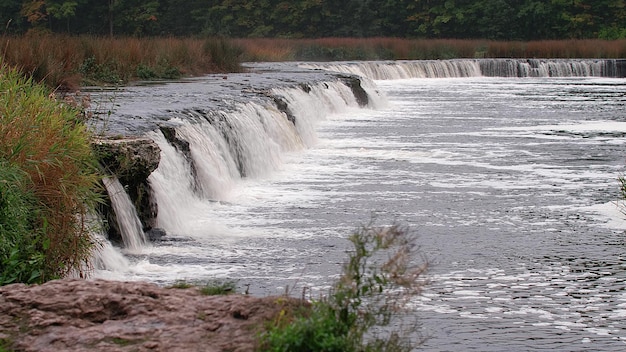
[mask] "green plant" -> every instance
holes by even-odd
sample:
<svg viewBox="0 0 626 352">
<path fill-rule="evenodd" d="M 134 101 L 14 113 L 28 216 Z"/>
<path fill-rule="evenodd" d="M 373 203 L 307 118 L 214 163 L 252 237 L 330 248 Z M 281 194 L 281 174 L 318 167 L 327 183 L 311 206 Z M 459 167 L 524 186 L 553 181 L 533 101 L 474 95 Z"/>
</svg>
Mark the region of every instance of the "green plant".
<svg viewBox="0 0 626 352">
<path fill-rule="evenodd" d="M 184 280 L 180 280 L 169 286 L 169 288 L 178 289 L 189 289 L 187 288 L 197 287 L 202 295 L 225 295 L 235 293 L 236 289 L 236 282 L 229 280 L 212 280 L 205 282 L 201 283 L 197 283 L 189 282 Z"/>
<path fill-rule="evenodd" d="M 169 286 L 169 288 L 176 289 L 187 289 L 193 287 L 195 287 L 195 285 L 186 281 L 182 280 L 178 280 L 173 284 Z"/>
<path fill-rule="evenodd" d="M 27 175 L 16 166 L 0 161 L 0 285 L 16 282 L 34 283 L 38 281 L 43 273 L 44 259 L 41 251 L 46 248 L 41 238 L 41 232 L 34 228 L 38 216 L 38 212 L 33 194 L 24 187 Z M 44 247 L 38 248 L 43 243 Z"/>
<path fill-rule="evenodd" d="M 8 352 L 13 350 L 11 349 L 10 348 L 10 347 L 12 344 L 11 340 L 8 338 L 0 338 L 0 352 Z"/>
<path fill-rule="evenodd" d="M 241 72 L 242 70 L 240 63 L 243 53 L 243 49 L 237 45 L 233 44 L 233 43 L 222 38 L 210 38 L 205 40 L 203 47 L 204 54 L 210 56 L 211 62 L 215 65 L 215 69 L 224 72 Z"/>
<path fill-rule="evenodd" d="M 293 315 L 281 314 L 261 337 L 261 346 L 263 351 L 409 351 L 416 345 L 413 340 L 418 325 L 413 322 L 404 328 L 407 317 L 404 313 L 406 303 L 412 298 L 419 294 L 424 283 L 422 276 L 426 269 L 426 263 L 418 265 L 412 264 L 414 259 L 415 237 L 404 228 L 395 225 L 387 227 L 375 227 L 368 225 L 358 230 L 349 238 L 354 248 L 349 254 L 349 260 L 345 263 L 342 275 L 327 297 L 313 303 L 311 310 L 307 312 Z"/>
<path fill-rule="evenodd" d="M 99 84 L 103 83 L 110 84 L 118 84 L 124 82 L 125 80 L 122 73 L 118 68 L 119 65 L 114 61 L 110 61 L 105 63 L 97 63 L 95 57 L 89 57 L 81 64 L 78 70 L 82 76 L 84 81 L 91 84 Z"/>
<path fill-rule="evenodd" d="M 201 294 L 206 295 L 225 295 L 235 293 L 236 289 L 236 282 L 228 280 L 224 281 L 219 280 L 215 280 L 206 283 L 199 288 Z"/>
<path fill-rule="evenodd" d="M 17 71 L 0 62 L 0 123 L 0 162 L 4 170 L 1 176 L 4 213 L 0 227 L 5 228 L 2 240 L 3 252 L 1 272 L 3 276 L 3 282 L 40 282 L 65 276 L 71 272 L 82 272 L 96 244 L 90 233 L 88 214 L 99 200 L 99 175 L 90 144 L 90 135 L 78 110 L 53 99 L 47 88 L 33 83 L 31 79 L 26 79 Z"/>
</svg>

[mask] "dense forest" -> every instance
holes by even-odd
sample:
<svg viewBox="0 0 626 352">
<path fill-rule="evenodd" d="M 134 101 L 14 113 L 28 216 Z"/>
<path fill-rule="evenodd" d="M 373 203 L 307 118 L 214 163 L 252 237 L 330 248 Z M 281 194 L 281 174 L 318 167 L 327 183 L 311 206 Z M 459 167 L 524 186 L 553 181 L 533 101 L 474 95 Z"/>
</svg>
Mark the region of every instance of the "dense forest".
<svg viewBox="0 0 626 352">
<path fill-rule="evenodd" d="M 332 1 L 328 0 L 164 0 L 0 0 L 0 33 L 22 34 L 31 31 L 44 31 L 75 34 L 141 36 L 181 36 L 200 35 L 244 38 L 251 37 L 308 38 L 333 37 L 375 37 L 484 39 L 501 40 L 584 39 L 592 38 L 607 39 L 626 38 L 626 0 L 363 0 Z"/>
</svg>

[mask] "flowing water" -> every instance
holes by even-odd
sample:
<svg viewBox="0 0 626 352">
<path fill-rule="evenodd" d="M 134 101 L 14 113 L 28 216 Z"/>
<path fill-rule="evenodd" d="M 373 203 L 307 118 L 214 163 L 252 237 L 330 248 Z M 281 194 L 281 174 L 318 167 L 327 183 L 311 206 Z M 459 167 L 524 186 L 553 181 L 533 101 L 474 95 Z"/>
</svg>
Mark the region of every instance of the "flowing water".
<svg viewBox="0 0 626 352">
<path fill-rule="evenodd" d="M 130 251 L 135 251 L 139 250 L 146 245 L 146 241 L 141 222 L 138 218 L 136 210 L 131 200 L 120 181 L 115 177 L 106 177 L 102 180 L 112 205 L 113 210 L 116 217 L 117 226 L 121 235 L 123 242 L 125 248 Z"/>
<path fill-rule="evenodd" d="M 237 111 L 212 115 L 211 123 L 189 124 L 179 118 L 178 136 L 191 143 L 191 157 L 184 155 L 159 132 L 149 132 L 162 149 L 162 162 L 150 181 L 159 203 L 159 225 L 168 231 L 167 239 L 137 251 L 125 251 L 126 269 L 98 270 L 97 277 L 131 280 L 140 279 L 165 284 L 184 279 L 232 278 L 255 294 L 275 294 L 294 287 L 326 288 L 338 274 L 348 246 L 345 236 L 358 225 L 369 222 L 374 213 L 378 224 L 396 222 L 410 226 L 419 236 L 420 252 L 430 261 L 429 286 L 410 306 L 423 323 L 424 351 L 506 350 L 615 351 L 626 350 L 626 263 L 624 259 L 626 216 L 621 213 L 618 177 L 623 174 L 626 161 L 626 80 L 610 78 L 492 78 L 474 75 L 462 78 L 419 78 L 375 81 L 376 87 L 385 97 L 362 109 L 342 86 L 314 86 L 311 93 L 277 88 L 272 93 L 286 98 L 297 124 L 283 123 L 279 112 L 255 103 L 241 105 Z M 237 135 L 224 136 L 236 128 Z"/>
</svg>

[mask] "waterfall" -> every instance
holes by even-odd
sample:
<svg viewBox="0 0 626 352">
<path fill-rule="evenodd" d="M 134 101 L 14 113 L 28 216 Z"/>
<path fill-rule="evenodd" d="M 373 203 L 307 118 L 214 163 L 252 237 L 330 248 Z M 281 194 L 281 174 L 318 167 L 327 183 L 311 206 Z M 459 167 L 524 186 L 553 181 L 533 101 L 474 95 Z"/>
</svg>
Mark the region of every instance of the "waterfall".
<svg viewBox="0 0 626 352">
<path fill-rule="evenodd" d="M 265 94 L 274 100 L 241 103 L 233 111 L 202 111 L 198 110 L 173 112 L 169 122 L 175 125 L 173 134 L 157 130 L 148 134 L 161 148 L 161 160 L 158 168 L 149 176 L 149 182 L 158 206 L 157 226 L 171 233 L 198 237 L 207 236 L 208 232 L 219 231 L 224 229 L 211 229 L 209 224 L 195 225 L 193 220 L 210 215 L 213 202 L 229 201 L 230 191 L 245 179 L 259 179 L 281 168 L 285 153 L 301 150 L 316 143 L 316 126 L 330 114 L 343 112 L 347 109 L 360 107 L 353 92 L 343 81 L 337 81 L 272 89 Z M 372 104 L 379 104 L 382 99 L 371 99 Z M 369 92 L 372 97 L 377 94 Z"/>
<path fill-rule="evenodd" d="M 444 78 L 485 76 L 492 77 L 626 77 L 626 60 L 606 59 L 455 59 L 453 60 L 382 61 L 347 62 L 337 63 L 311 63 L 301 64 L 301 67 L 353 74 L 376 80 L 385 80 L 419 78 Z"/>
<path fill-rule="evenodd" d="M 108 194 L 115 216 L 117 225 L 119 229 L 125 248 L 132 251 L 138 250 L 144 246 L 146 242 L 145 236 L 135 208 L 124 188 L 116 177 L 104 177 L 103 182 Z"/>
<path fill-rule="evenodd" d="M 302 67 L 332 71 L 353 74 L 375 80 L 404 79 L 415 78 L 431 78 L 464 77 L 481 76 L 480 66 L 476 60 L 422 60 L 418 61 L 385 61 L 333 63 L 323 64 L 301 64 Z"/>
<path fill-rule="evenodd" d="M 98 243 L 97 247 L 91 259 L 91 263 L 94 270 L 102 270 L 116 272 L 123 272 L 130 267 L 130 261 L 116 248 L 99 232 L 95 237 Z"/>
</svg>

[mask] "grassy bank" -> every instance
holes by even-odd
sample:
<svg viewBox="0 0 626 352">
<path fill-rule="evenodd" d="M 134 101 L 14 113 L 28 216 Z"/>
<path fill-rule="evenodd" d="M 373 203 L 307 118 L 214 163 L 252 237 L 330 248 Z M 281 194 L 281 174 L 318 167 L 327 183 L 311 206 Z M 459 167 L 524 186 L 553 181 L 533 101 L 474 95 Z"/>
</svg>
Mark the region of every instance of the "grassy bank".
<svg viewBox="0 0 626 352">
<path fill-rule="evenodd" d="M 237 39 L 233 42 L 244 49 L 244 61 L 295 61 L 320 60 L 324 61 L 343 60 L 410 60 L 433 59 L 474 58 L 626 58 L 626 40 L 574 40 L 519 42 L 511 42 L 479 40 L 429 39 L 370 38 L 326 38 L 322 39 Z"/>
<path fill-rule="evenodd" d="M 69 272 L 81 272 L 95 245 L 87 224 L 88 213 L 98 199 L 97 191 L 99 182 L 95 160 L 90 145 L 90 135 L 76 110 L 52 99 L 47 88 L 23 77 L 17 70 L 10 68 L 0 60 L 0 149 L 0 285 L 15 282 L 37 283 L 66 276 Z"/>
<path fill-rule="evenodd" d="M 112 85 L 123 84 L 135 80 L 174 79 L 184 76 L 191 76 L 209 73 L 234 72 L 240 70 L 240 51 L 222 39 L 165 38 L 105 38 L 85 36 L 72 36 L 45 34 L 35 34 L 23 36 L 5 36 L 0 38 L 0 57 L 8 64 L 17 67 L 24 73 L 32 76 L 36 82 L 43 82 L 50 87 L 73 90 L 83 85 L 106 84 Z"/>
</svg>

